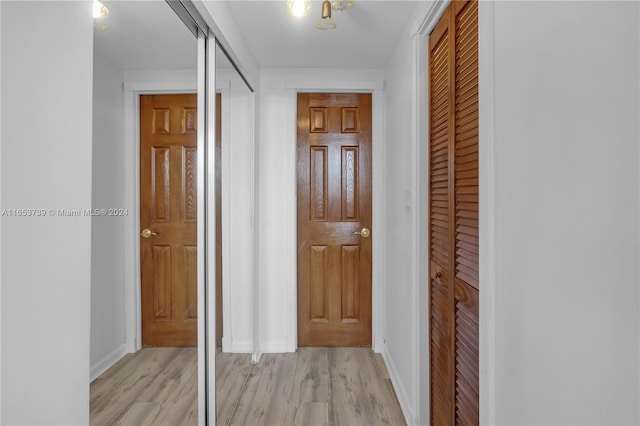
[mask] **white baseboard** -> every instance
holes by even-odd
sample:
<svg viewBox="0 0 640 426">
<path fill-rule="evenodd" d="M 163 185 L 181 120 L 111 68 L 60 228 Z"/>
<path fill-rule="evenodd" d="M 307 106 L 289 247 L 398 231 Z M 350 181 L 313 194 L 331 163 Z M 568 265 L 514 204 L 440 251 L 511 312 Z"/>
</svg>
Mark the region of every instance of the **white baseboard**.
<svg viewBox="0 0 640 426">
<path fill-rule="evenodd" d="M 382 348 L 375 348 L 377 349 L 381 349 L 382 356 L 398 399 L 406 422 L 408 426 L 417 426 L 418 420 L 414 412 L 411 407 L 411 403 L 406 390 L 399 379 L 395 365 L 387 350 L 386 345 L 383 345 Z"/>
<path fill-rule="evenodd" d="M 297 346 L 297 338 L 293 337 L 286 337 L 285 342 L 285 351 L 288 352 L 296 352 Z"/>
<path fill-rule="evenodd" d="M 94 381 L 97 378 L 118 362 L 122 358 L 129 352 L 127 349 L 127 345 L 123 344 L 94 365 L 91 366 L 90 373 L 90 382 Z"/>
<path fill-rule="evenodd" d="M 292 352 L 287 350 L 286 343 L 284 340 L 275 340 L 273 341 L 261 342 L 261 353 L 281 353 Z"/>
<path fill-rule="evenodd" d="M 233 341 L 231 345 L 231 352 L 234 353 L 253 353 L 253 342 L 251 341 Z"/>
<path fill-rule="evenodd" d="M 227 353 L 233 352 L 232 351 L 232 344 L 233 342 L 231 337 L 223 337 L 222 340 L 222 352 Z"/>
<path fill-rule="evenodd" d="M 373 347 L 374 353 L 382 353 L 385 349 L 385 341 L 384 337 L 378 336 L 377 335 L 374 339 L 374 343 Z"/>
</svg>

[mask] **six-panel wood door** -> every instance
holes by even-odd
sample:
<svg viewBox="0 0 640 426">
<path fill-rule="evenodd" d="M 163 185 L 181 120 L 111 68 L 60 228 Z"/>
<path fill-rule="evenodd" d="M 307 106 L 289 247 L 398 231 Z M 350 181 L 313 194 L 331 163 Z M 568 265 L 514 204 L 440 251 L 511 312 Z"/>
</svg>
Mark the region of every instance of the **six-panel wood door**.
<svg viewBox="0 0 640 426">
<path fill-rule="evenodd" d="M 371 239 L 354 233 L 371 226 L 371 94 L 298 94 L 297 177 L 298 305 L 298 345 L 303 346 L 362 346 L 371 344 Z"/>
<path fill-rule="evenodd" d="M 146 346 L 197 346 L 197 248 L 196 244 L 197 194 L 196 190 L 197 168 L 196 138 L 197 134 L 197 99 L 195 94 L 175 95 L 140 95 L 140 229 L 149 229 L 156 234 L 145 238 L 141 236 L 141 250 L 142 344 Z"/>
<path fill-rule="evenodd" d="M 478 216 L 479 212 L 478 171 L 478 8 L 477 1 L 453 1 L 429 37 L 430 89 L 430 183 L 430 210 L 429 214 L 430 248 L 430 367 L 431 421 L 432 425 L 479 424 L 479 360 L 478 355 L 479 311 L 478 306 L 479 284 Z"/>
</svg>

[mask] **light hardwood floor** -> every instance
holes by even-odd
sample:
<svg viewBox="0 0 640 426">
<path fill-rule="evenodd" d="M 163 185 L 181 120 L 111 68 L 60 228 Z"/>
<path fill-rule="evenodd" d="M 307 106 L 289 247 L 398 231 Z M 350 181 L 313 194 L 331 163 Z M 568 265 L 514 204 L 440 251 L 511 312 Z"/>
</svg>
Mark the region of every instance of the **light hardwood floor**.
<svg viewBox="0 0 640 426">
<path fill-rule="evenodd" d="M 248 354 L 217 354 L 216 369 L 217 425 L 242 425 L 287 426 L 320 425 L 345 426 L 406 425 L 382 358 L 367 348 L 300 348 L 296 353 L 278 354 L 264 354 L 258 365 L 252 365 Z M 197 425 L 196 348 L 145 348 L 138 353 L 128 355 L 91 384 L 91 425 Z"/>
</svg>

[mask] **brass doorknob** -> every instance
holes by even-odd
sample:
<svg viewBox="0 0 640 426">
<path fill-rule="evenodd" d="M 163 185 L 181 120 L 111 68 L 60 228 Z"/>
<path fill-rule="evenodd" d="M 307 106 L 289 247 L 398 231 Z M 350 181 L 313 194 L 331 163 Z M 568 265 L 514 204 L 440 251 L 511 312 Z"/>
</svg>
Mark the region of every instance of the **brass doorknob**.
<svg viewBox="0 0 640 426">
<path fill-rule="evenodd" d="M 147 228 L 143 230 L 140 235 L 144 238 L 148 238 L 152 236 L 156 236 L 158 234 L 154 232 L 153 232 L 148 228 Z"/>
<path fill-rule="evenodd" d="M 371 232 L 368 228 L 364 227 L 359 231 L 356 231 L 352 234 L 355 235 L 359 235 L 364 238 L 368 238 L 370 236 Z"/>
</svg>

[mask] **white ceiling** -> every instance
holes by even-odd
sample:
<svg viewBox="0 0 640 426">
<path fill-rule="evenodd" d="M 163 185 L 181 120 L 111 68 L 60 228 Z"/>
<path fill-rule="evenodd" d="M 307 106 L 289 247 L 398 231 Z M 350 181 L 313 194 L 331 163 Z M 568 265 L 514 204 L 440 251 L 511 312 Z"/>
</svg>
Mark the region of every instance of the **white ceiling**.
<svg viewBox="0 0 640 426">
<path fill-rule="evenodd" d="M 254 1 L 232 0 L 226 2 L 240 29 L 250 50 L 259 66 L 266 68 L 385 68 L 403 30 L 409 24 L 417 1 L 402 1 L 356 0 L 353 8 L 340 12 L 333 12 L 333 18 L 339 28 L 331 31 L 320 31 L 313 27 L 320 18 L 321 0 L 313 0 L 311 14 L 303 18 L 295 18 L 288 14 L 285 0 L 270 0 Z M 103 0 L 111 13 L 102 21 L 107 27 L 107 31 L 93 33 L 96 52 L 112 61 L 122 69 L 196 68 L 197 42 L 192 35 L 163 0 Z"/>
<path fill-rule="evenodd" d="M 385 68 L 402 32 L 408 24 L 416 7 L 416 1 L 400 1 L 356 0 L 353 7 L 342 12 L 333 12 L 333 18 L 337 25 L 336 30 L 324 31 L 315 29 L 315 24 L 320 20 L 322 0 L 313 0 L 311 14 L 302 18 L 295 18 L 288 13 L 285 0 L 275 1 L 247 1 L 235 0 L 227 2 L 245 39 L 257 62 L 261 67 L 290 68 Z"/>
<path fill-rule="evenodd" d="M 156 69 L 197 69 L 197 40 L 167 4 L 164 0 L 103 0 L 110 14 L 105 18 L 96 21 L 104 24 L 108 29 L 103 32 L 94 31 L 94 48 L 95 52 L 108 59 L 123 70 Z"/>
</svg>

